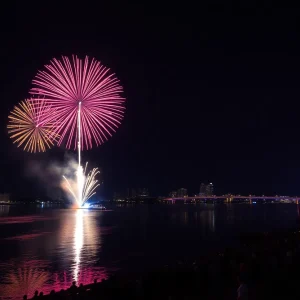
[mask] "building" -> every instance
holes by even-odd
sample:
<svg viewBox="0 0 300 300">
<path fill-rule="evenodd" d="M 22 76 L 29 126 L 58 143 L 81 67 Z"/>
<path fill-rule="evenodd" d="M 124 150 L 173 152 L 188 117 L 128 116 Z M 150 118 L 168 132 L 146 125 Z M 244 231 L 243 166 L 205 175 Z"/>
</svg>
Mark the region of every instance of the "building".
<svg viewBox="0 0 300 300">
<path fill-rule="evenodd" d="M 188 196 L 187 189 L 183 188 L 180 188 L 177 192 L 177 197 L 180 198 L 187 197 Z"/>
<path fill-rule="evenodd" d="M 177 191 L 173 191 L 169 193 L 169 197 L 172 198 L 176 198 L 177 196 Z"/>
<path fill-rule="evenodd" d="M 146 188 L 142 188 L 138 189 L 138 197 L 149 197 L 149 190 Z"/>
<path fill-rule="evenodd" d="M 201 183 L 200 187 L 200 191 L 199 195 L 202 196 L 212 196 L 214 193 L 214 188 L 212 183 L 207 184 Z"/>
<path fill-rule="evenodd" d="M 124 198 L 120 192 L 114 192 L 113 199 L 114 201 L 118 201 L 125 198 L 125 196 Z"/>
<path fill-rule="evenodd" d="M 208 196 L 212 196 L 214 194 L 214 190 L 213 185 L 212 183 L 208 183 L 210 184 L 206 185 L 206 195 Z"/>
<path fill-rule="evenodd" d="M 128 188 L 127 191 L 127 198 L 136 198 L 137 194 L 136 189 L 132 188 Z"/>
<path fill-rule="evenodd" d="M 199 196 L 205 196 L 206 194 L 206 185 L 203 183 L 201 183 L 200 186 L 200 191 Z"/>
<path fill-rule="evenodd" d="M 134 198 L 142 198 L 149 197 L 149 192 L 148 188 L 128 188 L 127 191 L 127 198 L 133 199 Z"/>
<path fill-rule="evenodd" d="M 6 193 L 1 193 L 0 196 L 0 202 L 3 203 L 10 202 L 10 194 Z"/>
</svg>

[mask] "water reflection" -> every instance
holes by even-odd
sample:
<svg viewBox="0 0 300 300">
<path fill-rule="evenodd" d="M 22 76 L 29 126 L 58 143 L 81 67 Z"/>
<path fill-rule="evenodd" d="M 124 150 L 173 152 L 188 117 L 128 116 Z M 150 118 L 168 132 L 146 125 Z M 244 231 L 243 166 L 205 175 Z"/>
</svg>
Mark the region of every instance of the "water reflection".
<svg viewBox="0 0 300 300">
<path fill-rule="evenodd" d="M 214 233 L 216 230 L 216 209 L 215 205 L 209 205 L 204 205 L 198 206 L 200 205 L 187 206 L 185 211 L 178 211 L 174 212 L 170 215 L 170 219 L 175 225 L 180 219 L 180 225 L 188 226 L 192 227 L 199 224 L 204 234 L 209 232 Z"/>
<path fill-rule="evenodd" d="M 215 227 L 215 207 L 213 206 L 208 206 L 203 210 L 199 212 L 201 213 L 197 214 L 197 216 L 200 220 L 200 222 L 202 229 L 203 234 L 207 233 L 205 232 L 210 232 L 214 233 L 216 228 Z"/>
<path fill-rule="evenodd" d="M 5 224 L 8 229 L 15 224 L 32 222 L 31 231 L 22 235 L 5 238 L 2 240 L 17 243 L 18 248 L 22 249 L 21 255 L 0 264 L 0 297 L 20 297 L 27 293 L 29 298 L 32 297 L 35 290 L 42 291 L 47 294 L 53 289 L 57 291 L 69 288 L 74 280 L 79 283 L 90 284 L 96 277 L 99 281 L 107 277 L 106 268 L 98 266 L 99 249 L 101 249 L 100 227 L 97 227 L 97 221 L 101 221 L 102 213 L 98 211 L 79 210 L 70 210 L 60 211 L 60 219 L 53 223 L 56 235 L 50 234 L 46 236 L 44 230 L 36 234 L 35 228 L 42 218 L 35 216 L 10 218 L 6 217 L 1 218 L 0 224 Z"/>
<path fill-rule="evenodd" d="M 83 279 L 81 275 L 82 271 L 89 273 L 86 269 L 89 266 L 96 264 L 98 257 L 97 252 L 101 243 L 101 233 L 100 228 L 97 228 L 97 220 L 101 219 L 101 212 L 85 210 L 83 209 L 72 210 L 72 215 L 68 214 L 69 218 L 64 218 L 60 239 L 60 252 L 66 264 L 65 267 L 70 269 L 72 275 L 72 279 L 78 282 Z"/>
<path fill-rule="evenodd" d="M 48 293 L 53 289 L 57 290 L 69 288 L 73 280 L 85 284 L 91 283 L 94 278 L 101 279 L 107 277 L 107 273 L 113 274 L 116 269 L 120 268 L 125 272 L 130 272 L 134 269 L 141 271 L 146 271 L 148 266 L 153 267 L 169 261 L 174 257 L 186 255 L 200 255 L 213 247 L 234 244 L 235 237 L 244 231 L 266 231 L 280 228 L 293 228 L 298 225 L 298 206 L 291 204 L 249 205 L 230 204 L 224 205 L 198 204 L 200 205 L 167 205 L 135 206 L 116 208 L 111 212 L 66 209 L 50 210 L 45 209 L 37 211 L 33 210 L 26 211 L 24 207 L 0 207 L 0 215 L 6 215 L 0 217 L 0 298 L 9 295 L 22 297 L 27 290 L 29 298 L 33 296 L 34 289 Z M 132 255 L 133 252 L 145 254 L 142 258 Z M 102 266 L 109 266 L 108 270 Z"/>
<path fill-rule="evenodd" d="M 230 224 L 234 224 L 234 207 L 233 205 L 235 204 L 228 203 L 226 206 L 226 207 L 227 223 Z"/>
<path fill-rule="evenodd" d="M 66 268 L 63 272 L 54 274 L 54 285 L 57 291 L 58 289 L 70 287 L 72 281 L 76 281 L 77 283 L 90 284 L 96 278 L 100 280 L 107 277 L 106 268 L 97 266 L 98 254 L 99 247 L 101 243 L 101 233 L 100 228 L 97 227 L 97 221 L 101 220 L 101 212 L 82 209 L 78 209 L 73 211 L 70 217 L 70 210 L 68 213 L 69 218 L 64 218 L 60 239 L 61 253 L 63 260 L 67 263 Z"/>
<path fill-rule="evenodd" d="M 8 262 L 6 266 L 10 268 L 10 272 L 5 274 L 3 279 L 4 283 L 0 287 L 0 296 L 5 297 L 17 299 L 17 298 L 21 298 L 24 294 L 33 296 L 35 290 L 41 290 L 49 279 L 51 274 L 45 269 L 45 261 L 30 260 L 25 262 Z"/>
<path fill-rule="evenodd" d="M 0 216 L 7 215 L 9 214 L 10 206 L 11 205 L 0 205 Z"/>
<path fill-rule="evenodd" d="M 68 271 L 58 272 L 51 271 L 49 267 L 49 262 L 40 260 L 41 261 L 34 260 L 23 262 L 24 263 L 16 262 L 8 262 L 5 266 L 1 264 L 1 268 L 11 270 L 1 276 L 0 293 L 0 299 L 4 298 L 11 299 L 22 299 L 22 295 L 28 295 L 28 298 L 32 298 L 36 290 L 45 294 L 49 294 L 51 290 L 59 291 L 62 289 L 66 290 L 70 287 L 74 278 L 70 278 Z M 100 281 L 107 277 L 105 268 L 101 267 L 81 268 L 81 272 L 77 274 L 78 284 L 83 283 L 84 285 L 92 283 L 96 277 Z"/>
<path fill-rule="evenodd" d="M 83 217 L 83 210 L 79 208 L 76 212 L 76 221 L 74 233 L 74 245 L 75 261 L 73 275 L 74 280 L 77 282 L 78 280 L 79 269 L 80 263 L 81 253 L 83 245 L 84 240 Z"/>
</svg>

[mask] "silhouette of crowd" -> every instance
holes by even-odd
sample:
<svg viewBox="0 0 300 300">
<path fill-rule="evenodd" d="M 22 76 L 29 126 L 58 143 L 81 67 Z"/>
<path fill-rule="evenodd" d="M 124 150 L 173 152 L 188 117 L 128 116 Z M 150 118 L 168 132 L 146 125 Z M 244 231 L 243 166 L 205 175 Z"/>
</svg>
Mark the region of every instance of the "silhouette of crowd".
<svg viewBox="0 0 300 300">
<path fill-rule="evenodd" d="M 53 291 L 47 296 L 37 292 L 32 299 L 42 298 L 53 299 L 164 299 L 172 300 L 179 299 L 300 299 L 300 289 L 298 288 L 300 259 L 300 232 L 289 232 L 287 233 L 267 233 L 244 236 L 239 247 L 232 249 L 226 249 L 222 252 L 212 253 L 208 256 L 202 257 L 196 260 L 189 258 L 178 261 L 172 265 L 167 265 L 158 270 L 136 275 L 129 278 L 122 276 L 114 276 L 109 279 L 83 286 L 74 282 L 68 290 Z"/>
</svg>

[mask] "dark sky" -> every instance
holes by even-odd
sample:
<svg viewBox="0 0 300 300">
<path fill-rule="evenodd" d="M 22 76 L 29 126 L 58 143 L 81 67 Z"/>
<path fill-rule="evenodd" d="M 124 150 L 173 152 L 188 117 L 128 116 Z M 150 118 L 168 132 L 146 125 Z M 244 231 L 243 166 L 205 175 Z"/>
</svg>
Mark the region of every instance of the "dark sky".
<svg viewBox="0 0 300 300">
<path fill-rule="evenodd" d="M 100 147 L 84 153 L 84 159 L 101 168 L 104 184 L 98 192 L 107 197 L 114 191 L 132 187 L 148 187 L 153 195 L 164 195 L 174 189 L 186 187 L 190 193 L 198 192 L 201 181 L 213 182 L 218 194 L 229 192 L 247 194 L 281 194 L 300 195 L 300 120 L 299 116 L 300 50 L 299 9 L 295 7 L 280 7 L 271 1 L 240 1 L 244 4 L 228 1 L 198 1 L 198 5 L 183 1 L 132 4 L 113 2 L 81 2 L 77 6 L 74 1 L 40 1 L 40 6 L 32 5 L 27 1 L 12 2 L 1 9 L 1 48 L 0 96 L 2 108 L 0 116 L 1 168 L 0 190 L 31 195 L 43 191 L 41 183 L 27 176 L 28 162 L 35 161 L 49 164 L 64 157 L 64 150 L 55 149 L 43 154 L 26 154 L 10 142 L 6 127 L 8 114 L 15 104 L 27 97 L 31 81 L 37 71 L 53 57 L 75 54 L 93 56 L 116 73 L 124 87 L 126 99 L 126 114 L 123 124 L 112 138 Z"/>
</svg>

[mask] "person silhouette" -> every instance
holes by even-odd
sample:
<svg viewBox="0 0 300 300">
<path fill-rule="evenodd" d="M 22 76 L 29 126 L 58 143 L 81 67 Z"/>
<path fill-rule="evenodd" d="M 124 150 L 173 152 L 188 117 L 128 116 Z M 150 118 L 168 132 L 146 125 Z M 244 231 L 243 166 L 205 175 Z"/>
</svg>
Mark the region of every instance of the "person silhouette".
<svg viewBox="0 0 300 300">
<path fill-rule="evenodd" d="M 77 290 L 76 281 L 73 281 L 71 286 L 70 289 L 69 288 L 71 294 L 76 294 Z"/>
</svg>

